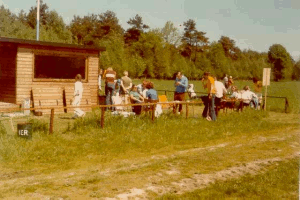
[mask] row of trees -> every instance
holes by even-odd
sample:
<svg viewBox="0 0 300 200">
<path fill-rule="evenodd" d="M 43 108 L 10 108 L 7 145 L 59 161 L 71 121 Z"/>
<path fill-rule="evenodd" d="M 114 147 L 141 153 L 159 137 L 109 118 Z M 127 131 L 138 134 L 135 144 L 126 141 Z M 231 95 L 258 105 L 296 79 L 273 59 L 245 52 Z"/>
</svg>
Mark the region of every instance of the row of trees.
<svg viewBox="0 0 300 200">
<path fill-rule="evenodd" d="M 41 3 L 40 18 L 40 40 L 46 41 L 79 44 L 84 45 L 105 46 L 107 50 L 102 53 L 100 63 L 101 68 L 113 67 L 119 75 L 125 70 L 129 71 L 131 77 L 140 78 L 142 77 L 168 79 L 173 77 L 174 72 L 181 71 L 190 79 L 199 79 L 202 75 L 204 71 L 209 71 L 221 78 L 227 74 L 239 79 L 249 79 L 255 76 L 261 78 L 263 68 L 268 67 L 272 68 L 274 80 L 289 79 L 299 79 L 300 69 L 300 62 L 295 62 L 283 46 L 279 44 L 275 44 L 270 47 L 268 52 L 261 53 L 251 50 L 241 50 L 236 46 L 235 41 L 223 35 L 218 41 L 210 42 L 205 32 L 197 30 L 195 21 L 190 19 L 183 23 L 184 31 L 182 34 L 171 21 L 168 21 L 163 28 L 152 29 L 142 21 L 142 17 L 138 15 L 128 20 L 129 27 L 126 31 L 120 25 L 115 13 L 110 10 L 100 14 L 93 14 L 81 17 L 76 15 L 68 26 L 65 24 L 61 16 L 54 10 L 49 10 L 49 8 L 45 3 Z M 5 37 L 13 37 L 27 39 L 35 39 L 36 14 L 37 10 L 36 7 L 32 7 L 28 13 L 21 11 L 16 15 L 9 11 L 3 5 L 0 9 L 0 36 Z"/>
</svg>

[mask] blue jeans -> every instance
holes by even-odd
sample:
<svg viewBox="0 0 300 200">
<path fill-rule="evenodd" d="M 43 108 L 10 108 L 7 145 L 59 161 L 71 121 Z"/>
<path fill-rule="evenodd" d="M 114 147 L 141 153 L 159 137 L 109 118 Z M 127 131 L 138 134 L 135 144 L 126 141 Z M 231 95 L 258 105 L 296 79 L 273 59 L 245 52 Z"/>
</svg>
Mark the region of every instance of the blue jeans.
<svg viewBox="0 0 300 200">
<path fill-rule="evenodd" d="M 112 83 L 107 83 L 105 87 L 106 101 L 106 105 L 113 105 L 112 98 L 115 88 L 115 85 Z"/>
<path fill-rule="evenodd" d="M 205 105 L 202 115 L 205 118 L 209 115 L 214 122 L 216 120 L 215 103 L 215 94 L 212 94 L 211 100 L 210 98 L 209 100 L 208 96 L 203 97 L 202 100 L 203 102 L 204 100 L 204 105 Z"/>
<path fill-rule="evenodd" d="M 216 117 L 215 106 L 215 94 L 212 94 L 211 99 L 210 98 L 208 102 L 209 106 L 210 116 L 212 120 L 212 121 L 216 121 Z"/>
<path fill-rule="evenodd" d="M 252 107 L 254 103 L 254 107 L 256 109 L 257 109 L 259 104 L 259 102 L 258 98 L 253 98 L 250 103 L 251 106 L 252 104 Z"/>
</svg>

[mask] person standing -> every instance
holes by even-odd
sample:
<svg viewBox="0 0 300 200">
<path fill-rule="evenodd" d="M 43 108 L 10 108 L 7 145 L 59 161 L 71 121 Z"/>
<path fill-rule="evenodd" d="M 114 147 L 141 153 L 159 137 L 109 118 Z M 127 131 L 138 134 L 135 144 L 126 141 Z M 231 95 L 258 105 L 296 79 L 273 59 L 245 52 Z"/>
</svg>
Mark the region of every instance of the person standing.
<svg viewBox="0 0 300 200">
<path fill-rule="evenodd" d="M 128 76 L 128 71 L 124 71 L 123 75 L 124 73 L 124 75 L 121 79 L 121 83 L 122 93 L 124 94 L 128 94 L 130 91 L 132 87 L 132 81 Z"/>
<path fill-rule="evenodd" d="M 185 93 L 188 86 L 188 79 L 180 72 L 178 72 L 176 76 L 175 83 L 174 85 L 176 88 L 174 95 L 174 101 L 185 101 Z M 175 114 L 177 110 L 178 105 L 175 104 L 173 108 L 173 113 Z M 178 110 L 181 115 L 182 113 L 182 104 L 179 105 L 179 110 Z"/>
<path fill-rule="evenodd" d="M 98 78 L 98 83 L 99 94 L 100 96 L 100 92 L 102 91 L 101 85 L 103 85 L 101 83 L 103 72 L 102 68 L 101 70 L 100 68 Z"/>
<path fill-rule="evenodd" d="M 215 99 L 216 112 L 216 116 L 218 116 L 219 108 L 221 105 L 221 101 L 224 96 L 225 94 L 226 96 L 227 91 L 223 83 L 219 81 L 217 81 L 217 77 L 214 77 L 215 81 L 216 96 Z"/>
<path fill-rule="evenodd" d="M 228 89 L 228 78 L 226 73 L 225 76 L 223 80 L 224 82 L 225 88 Z"/>
<path fill-rule="evenodd" d="M 82 100 L 83 89 L 83 85 L 81 81 L 82 80 L 82 76 L 79 74 L 77 74 L 75 78 L 74 95 L 74 100 L 72 105 L 75 106 L 80 106 L 81 98 Z M 74 108 L 74 114 L 73 118 L 84 117 L 86 113 L 79 108 Z"/>
<path fill-rule="evenodd" d="M 120 92 L 125 95 L 125 104 L 129 103 L 128 102 L 128 98 L 127 97 L 132 87 L 132 81 L 128 76 L 128 71 L 124 71 L 123 75 L 124 73 L 124 75 L 121 79 L 121 88 Z"/>
<path fill-rule="evenodd" d="M 215 96 L 216 92 L 215 85 L 214 77 L 213 79 L 210 75 L 210 72 L 206 72 L 205 71 L 204 76 L 202 79 L 202 83 L 205 90 L 206 88 L 208 93 L 207 100 L 203 103 L 205 103 L 205 107 L 203 111 L 202 116 L 208 120 L 209 121 L 213 120 L 214 121 L 216 120 L 215 105 Z"/>
<path fill-rule="evenodd" d="M 106 83 L 105 87 L 106 101 L 106 105 L 113 105 L 112 97 L 114 93 L 115 87 L 115 82 L 114 82 L 116 78 L 116 72 L 110 67 L 106 70 L 105 75 L 105 83 Z M 112 107 L 111 110 L 113 110 Z"/>
</svg>

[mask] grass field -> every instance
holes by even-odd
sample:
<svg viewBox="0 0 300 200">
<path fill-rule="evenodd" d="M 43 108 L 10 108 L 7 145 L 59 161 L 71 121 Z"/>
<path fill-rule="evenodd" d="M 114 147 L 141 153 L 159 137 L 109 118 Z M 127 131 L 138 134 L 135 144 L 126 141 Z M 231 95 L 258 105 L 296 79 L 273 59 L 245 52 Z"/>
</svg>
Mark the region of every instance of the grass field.
<svg viewBox="0 0 300 200">
<path fill-rule="evenodd" d="M 100 117 L 100 110 L 95 110 L 83 119 L 71 120 L 55 116 L 55 127 L 53 136 L 47 135 L 49 117 L 16 118 L 13 123 L 24 120 L 32 122 L 34 131 L 32 140 L 24 140 L 10 134 L 5 134 L 5 128 L 8 122 L 2 122 L 0 129 L 0 180 L 0 198 L 44 198 L 83 199 L 125 196 L 135 198 L 134 194 L 150 198 L 187 198 L 194 199 L 198 196 L 205 195 L 209 198 L 216 195 L 222 198 L 241 198 L 247 192 L 246 198 L 262 198 L 262 192 L 266 191 L 267 198 L 275 197 L 282 192 L 282 197 L 293 198 L 295 194 L 295 154 L 299 149 L 299 82 L 287 82 L 285 83 L 272 83 L 269 95 L 287 96 L 290 103 L 290 114 L 284 114 L 284 102 L 273 102 L 269 100 L 268 106 L 269 112 L 257 111 L 247 109 L 241 113 L 233 112 L 221 113 L 216 122 L 208 122 L 200 117 L 203 107 L 196 107 L 194 114 L 187 119 L 183 116 L 166 113 L 152 123 L 149 116 L 123 118 L 106 114 L 105 128 L 101 129 L 99 125 Z M 215 178 L 215 184 L 206 183 L 201 185 L 197 175 L 201 174 L 213 177 L 218 172 L 223 172 L 229 169 L 235 173 L 229 175 L 235 180 L 223 180 Z M 173 81 L 166 81 L 154 80 L 156 89 L 165 90 L 174 90 Z M 252 163 L 258 160 L 262 162 L 251 164 L 252 168 L 257 168 L 254 174 L 249 174 L 251 167 L 247 169 L 247 163 Z M 273 184 L 279 187 L 277 193 L 272 196 L 270 190 Z M 282 183 L 283 179 L 294 186 L 284 188 Z M 196 91 L 200 91 L 201 82 L 193 82 L 196 86 Z M 233 167 L 240 166 L 246 173 L 240 173 Z M 260 190 L 270 179 L 274 180 L 271 185 L 266 185 L 264 190 Z M 251 85 L 250 82 L 237 82 L 238 85 Z M 188 188 L 194 188 L 195 191 L 184 190 L 184 185 Z M 280 159 L 275 162 L 267 159 Z M 168 93 L 169 100 L 173 93 Z M 239 182 L 250 182 L 243 185 Z M 260 173 L 261 169 L 266 173 Z M 287 176 L 281 176 L 282 172 Z"/>
</svg>

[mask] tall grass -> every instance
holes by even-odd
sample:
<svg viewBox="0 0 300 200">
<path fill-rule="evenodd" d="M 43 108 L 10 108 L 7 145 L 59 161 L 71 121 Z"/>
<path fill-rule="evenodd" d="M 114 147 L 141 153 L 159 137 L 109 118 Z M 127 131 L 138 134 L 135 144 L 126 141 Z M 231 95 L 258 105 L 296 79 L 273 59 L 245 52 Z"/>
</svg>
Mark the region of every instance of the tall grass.
<svg viewBox="0 0 300 200">
<path fill-rule="evenodd" d="M 68 168 L 73 167 L 77 160 L 87 159 L 87 156 L 95 156 L 98 158 L 93 162 L 105 162 L 117 157 L 132 157 L 140 155 L 147 155 L 163 149 L 186 148 L 206 145 L 207 141 L 212 141 L 236 135 L 247 134 L 251 134 L 260 131 L 283 127 L 287 126 L 283 123 L 268 122 L 267 120 L 262 120 L 266 115 L 262 112 L 256 112 L 252 110 L 246 110 L 242 113 L 232 113 L 226 116 L 220 116 L 216 122 L 209 122 L 203 119 L 195 118 L 186 119 L 182 116 L 164 114 L 153 123 L 149 116 L 133 117 L 125 118 L 112 116 L 107 112 L 105 123 L 105 130 L 99 127 L 99 121 L 100 112 L 96 110 L 94 113 L 88 113 L 86 117 L 82 119 L 78 119 L 62 134 L 47 135 L 42 133 L 42 131 L 34 132 L 32 140 L 25 140 L 20 138 L 4 135 L 0 135 L 0 154 L 2 158 L 1 162 L 4 166 L 13 167 L 31 168 L 35 166 L 46 167 Z"/>
</svg>

